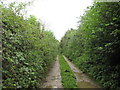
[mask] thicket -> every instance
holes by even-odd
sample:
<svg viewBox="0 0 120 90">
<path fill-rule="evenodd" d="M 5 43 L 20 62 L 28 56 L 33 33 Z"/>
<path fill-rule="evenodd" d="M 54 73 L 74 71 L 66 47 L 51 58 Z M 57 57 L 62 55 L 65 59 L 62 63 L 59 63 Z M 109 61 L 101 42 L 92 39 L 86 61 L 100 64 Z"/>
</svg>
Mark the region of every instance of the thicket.
<svg viewBox="0 0 120 90">
<path fill-rule="evenodd" d="M 92 5 L 94 6 L 90 6 L 83 16 L 81 16 L 81 20 L 79 21 L 79 25 L 77 30 L 71 30 L 67 31 L 65 35 L 62 39 L 60 43 L 59 48 L 64 55 L 65 55 L 72 61 L 81 69 L 91 77 L 95 79 L 102 87 L 110 89 L 111 88 L 116 90 L 118 89 L 119 90 L 120 88 L 120 44 L 120 2 L 97 2 Z"/>
<path fill-rule="evenodd" d="M 22 4 L 12 3 L 8 5 L 1 4 L 0 6 L 2 7 L 2 29 L 3 27 L 2 34 L 2 77 L 3 75 L 2 80 L 3 88 L 39 88 L 42 80 L 45 76 L 45 74 L 49 67 L 54 61 L 57 54 L 57 48 L 58 42 L 53 35 L 53 33 L 44 29 L 44 25 L 36 19 L 36 17 L 31 15 L 29 18 L 25 17 L 23 13 L 23 12 L 25 8 L 26 4 L 20 3 Z"/>
<path fill-rule="evenodd" d="M 59 56 L 60 68 L 61 72 L 59 73 L 61 73 L 62 81 L 61 81 L 63 85 L 64 88 L 77 88 L 76 77 L 75 77 L 73 72 L 68 64 L 65 60 L 62 55 Z"/>
</svg>

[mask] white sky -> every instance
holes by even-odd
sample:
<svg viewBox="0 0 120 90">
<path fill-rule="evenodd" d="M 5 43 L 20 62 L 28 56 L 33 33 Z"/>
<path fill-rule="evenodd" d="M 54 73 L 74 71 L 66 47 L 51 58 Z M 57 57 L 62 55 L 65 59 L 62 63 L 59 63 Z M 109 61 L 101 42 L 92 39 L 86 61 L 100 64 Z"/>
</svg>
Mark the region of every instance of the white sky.
<svg viewBox="0 0 120 90">
<path fill-rule="evenodd" d="M 28 15 L 30 15 L 30 14 L 35 16 L 42 21 L 43 24 L 45 24 L 45 27 L 53 32 L 56 38 L 56 39 L 60 40 L 61 38 L 62 37 L 63 37 L 65 33 L 68 29 L 72 28 L 76 29 L 77 27 L 77 22 L 80 20 L 77 18 L 81 16 L 79 15 L 83 15 L 84 11 L 88 5 L 89 6 L 92 5 L 92 1 L 94 0 L 35 0 L 33 4 L 28 10 Z M 10 0 L 11 1 L 28 1 L 26 0 Z M 6 0 L 6 1 L 10 1 L 8 0 Z"/>
</svg>

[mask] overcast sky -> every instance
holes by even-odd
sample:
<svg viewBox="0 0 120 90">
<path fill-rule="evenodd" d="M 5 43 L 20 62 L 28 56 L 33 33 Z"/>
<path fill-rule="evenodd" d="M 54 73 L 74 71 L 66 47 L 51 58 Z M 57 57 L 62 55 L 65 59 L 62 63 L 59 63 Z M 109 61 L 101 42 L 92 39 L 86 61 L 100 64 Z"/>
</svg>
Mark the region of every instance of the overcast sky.
<svg viewBox="0 0 120 90">
<path fill-rule="evenodd" d="M 76 29 L 78 24 L 76 23 L 80 20 L 77 18 L 81 16 L 79 15 L 83 15 L 84 12 L 87 7 L 88 6 L 92 5 L 92 1 L 94 0 L 35 0 L 33 4 L 29 7 L 28 11 L 28 15 L 32 14 L 33 15 L 35 16 L 42 21 L 43 24 L 45 24 L 45 27 L 53 32 L 56 38 L 56 39 L 60 40 L 63 35 L 64 37 L 65 32 L 69 29 L 72 28 Z M 5 0 L 9 2 L 10 1 L 26 1 L 24 0 Z"/>
</svg>

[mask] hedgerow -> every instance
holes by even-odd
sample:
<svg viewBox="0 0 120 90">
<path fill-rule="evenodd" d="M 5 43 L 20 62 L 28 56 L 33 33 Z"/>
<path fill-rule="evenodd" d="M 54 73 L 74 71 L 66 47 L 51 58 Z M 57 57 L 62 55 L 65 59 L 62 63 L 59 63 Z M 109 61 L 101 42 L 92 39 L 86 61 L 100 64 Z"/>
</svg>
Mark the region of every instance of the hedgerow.
<svg viewBox="0 0 120 90">
<path fill-rule="evenodd" d="M 2 26 L 3 30 L 2 37 L 2 59 L 3 57 L 2 64 L 2 80 L 3 88 L 37 88 L 41 86 L 42 79 L 45 77 L 46 72 L 51 64 L 53 63 L 57 54 L 57 46 L 58 42 L 50 31 L 46 31 L 44 28 L 44 26 L 41 22 L 36 19 L 36 17 L 31 15 L 29 18 L 25 17 L 21 12 L 25 7 L 25 4 L 22 4 L 12 3 L 9 5 L 1 5 L 2 9 Z"/>
<path fill-rule="evenodd" d="M 120 12 L 120 3 L 118 2 L 97 2 L 92 5 L 94 6 L 90 6 L 83 16 L 81 16 L 81 18 L 78 29 L 76 30 L 69 30 L 62 39 L 59 47 L 62 53 L 65 55 L 76 64 L 77 64 L 80 69 L 81 69 L 97 81 L 103 86 L 101 87 L 116 89 L 114 90 L 120 89 L 120 81 L 119 83 L 120 77 L 120 59 L 120 54 L 119 56 L 120 50 Z"/>
</svg>

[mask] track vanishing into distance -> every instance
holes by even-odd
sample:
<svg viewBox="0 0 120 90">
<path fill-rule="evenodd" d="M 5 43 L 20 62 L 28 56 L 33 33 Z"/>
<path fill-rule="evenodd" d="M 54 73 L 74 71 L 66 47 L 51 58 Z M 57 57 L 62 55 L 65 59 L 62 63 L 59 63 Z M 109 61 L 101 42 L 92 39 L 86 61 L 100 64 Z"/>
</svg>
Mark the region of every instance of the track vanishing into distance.
<svg viewBox="0 0 120 90">
<path fill-rule="evenodd" d="M 42 88 L 64 88 L 64 87 L 61 82 L 62 79 L 60 73 L 60 72 L 59 58 L 57 55 L 56 60 L 54 64 L 50 70 L 43 84 Z M 78 68 L 64 56 L 63 56 L 66 62 L 67 62 L 74 74 L 75 75 L 78 88 L 81 88 L 81 89 L 82 90 L 82 88 L 84 88 L 102 88 L 93 81 L 95 80 L 92 80 L 86 75 Z"/>
<path fill-rule="evenodd" d="M 60 69 L 58 56 L 57 55 L 56 60 L 49 72 L 43 85 L 42 88 L 63 88 L 61 81 Z"/>
</svg>

